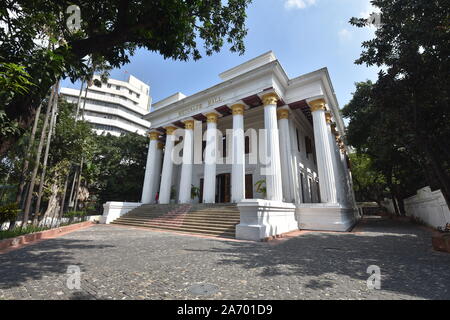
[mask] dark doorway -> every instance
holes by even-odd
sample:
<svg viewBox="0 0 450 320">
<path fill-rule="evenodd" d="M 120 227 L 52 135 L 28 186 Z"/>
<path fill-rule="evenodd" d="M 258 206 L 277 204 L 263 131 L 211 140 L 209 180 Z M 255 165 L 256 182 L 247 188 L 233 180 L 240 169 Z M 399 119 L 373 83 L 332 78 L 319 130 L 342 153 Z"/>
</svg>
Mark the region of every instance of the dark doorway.
<svg viewBox="0 0 450 320">
<path fill-rule="evenodd" d="M 231 200 L 231 176 L 230 172 L 225 174 L 221 174 L 216 176 L 216 203 L 229 203 Z"/>
<path fill-rule="evenodd" d="M 204 178 L 201 178 L 200 180 L 200 184 L 199 199 L 199 203 L 202 203 L 203 201 L 203 196 L 204 182 Z"/>
<path fill-rule="evenodd" d="M 245 176 L 245 198 L 248 199 L 253 199 L 253 178 L 252 174 L 248 174 L 246 175 Z"/>
</svg>

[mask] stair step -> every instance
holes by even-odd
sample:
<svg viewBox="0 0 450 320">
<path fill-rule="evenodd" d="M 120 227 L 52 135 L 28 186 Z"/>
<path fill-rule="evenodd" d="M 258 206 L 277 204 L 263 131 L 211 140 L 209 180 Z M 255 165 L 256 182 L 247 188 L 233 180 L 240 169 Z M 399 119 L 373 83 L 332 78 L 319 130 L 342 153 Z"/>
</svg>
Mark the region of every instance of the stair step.
<svg viewBox="0 0 450 320">
<path fill-rule="evenodd" d="M 112 224 L 119 225 L 142 227 L 188 233 L 192 233 L 215 236 L 229 237 L 234 238 L 236 226 L 240 221 L 240 212 L 235 204 L 194 204 L 190 205 L 174 204 L 160 205 L 151 204 L 138 207 L 112 222 Z"/>
<path fill-rule="evenodd" d="M 146 225 L 131 223 L 118 223 L 112 222 L 112 224 L 119 225 L 125 225 L 130 226 L 143 227 L 155 229 L 159 229 L 168 230 L 187 233 L 192 233 L 210 235 L 214 236 L 229 237 L 234 238 L 235 236 L 235 232 L 233 231 L 214 231 L 196 228 L 180 228 L 176 227 L 160 226 Z"/>
<path fill-rule="evenodd" d="M 213 230 L 229 230 L 234 228 L 237 223 L 235 224 L 215 225 L 208 224 L 190 223 L 179 223 L 173 222 L 151 221 L 145 221 L 145 222 L 133 220 L 118 220 L 120 221 L 115 221 L 113 222 L 122 223 L 137 223 L 143 225 L 167 226 L 178 228 L 184 228 L 184 227 L 204 229 Z"/>
<path fill-rule="evenodd" d="M 163 217 L 149 218 L 142 217 L 128 216 L 124 216 L 118 219 L 130 219 L 144 221 L 157 221 L 155 220 L 162 221 L 181 221 L 198 222 L 203 223 L 201 222 L 216 223 L 225 223 L 223 224 L 230 223 L 239 222 L 240 220 L 239 218 L 233 219 L 210 218 L 187 217 L 181 218 L 183 217 L 177 218 L 167 218 Z"/>
<path fill-rule="evenodd" d="M 184 215 L 184 217 L 200 218 L 209 219 L 207 218 L 216 219 L 240 219 L 240 215 L 210 215 L 193 213 L 189 213 L 189 214 Z M 130 214 L 126 216 L 132 217 L 153 218 L 172 218 L 179 217 L 183 214 L 175 215 L 164 215 L 144 214 Z"/>
</svg>

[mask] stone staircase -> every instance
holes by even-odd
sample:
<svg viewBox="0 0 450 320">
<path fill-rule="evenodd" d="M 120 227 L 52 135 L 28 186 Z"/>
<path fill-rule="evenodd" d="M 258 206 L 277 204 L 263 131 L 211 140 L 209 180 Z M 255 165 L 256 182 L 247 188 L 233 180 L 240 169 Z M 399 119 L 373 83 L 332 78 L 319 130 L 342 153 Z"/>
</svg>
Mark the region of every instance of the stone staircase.
<svg viewBox="0 0 450 320">
<path fill-rule="evenodd" d="M 204 235 L 231 238 L 235 238 L 235 232 L 236 226 L 240 221 L 240 214 L 236 204 L 145 204 L 133 210 L 112 222 L 111 224 L 143 227 L 188 233 L 200 234 Z"/>
</svg>

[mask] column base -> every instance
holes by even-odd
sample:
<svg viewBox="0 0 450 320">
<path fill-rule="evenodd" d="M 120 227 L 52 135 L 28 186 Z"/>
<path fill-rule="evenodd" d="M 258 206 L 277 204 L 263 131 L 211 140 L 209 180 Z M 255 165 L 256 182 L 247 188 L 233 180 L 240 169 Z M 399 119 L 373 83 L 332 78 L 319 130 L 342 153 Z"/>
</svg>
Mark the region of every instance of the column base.
<svg viewBox="0 0 450 320">
<path fill-rule="evenodd" d="M 259 241 L 268 237 L 278 235 L 295 230 L 298 230 L 298 223 L 295 216 L 295 204 L 259 199 L 245 199 L 237 204 L 240 214 L 240 223 L 236 227 L 236 239 L 246 240 Z"/>
<path fill-rule="evenodd" d="M 337 204 L 303 204 L 297 205 L 296 213 L 297 219 L 299 222 L 299 229 L 303 230 L 334 231 L 345 232 L 351 230 L 357 221 L 357 213 L 354 208 L 348 208 L 342 207 Z"/>
</svg>

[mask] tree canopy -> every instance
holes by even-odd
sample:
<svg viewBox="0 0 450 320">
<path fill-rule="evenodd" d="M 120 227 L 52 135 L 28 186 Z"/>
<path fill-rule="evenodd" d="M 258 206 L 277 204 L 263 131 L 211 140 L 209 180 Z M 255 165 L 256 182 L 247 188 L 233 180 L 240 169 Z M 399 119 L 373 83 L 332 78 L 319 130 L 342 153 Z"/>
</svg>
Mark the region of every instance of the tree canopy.
<svg viewBox="0 0 450 320">
<path fill-rule="evenodd" d="M 90 191 L 95 199 L 95 204 L 98 210 L 101 212 L 103 204 L 109 201 L 120 201 L 139 202 L 141 198 L 142 187 L 144 179 L 146 161 L 148 150 L 148 138 L 134 133 L 127 133 L 118 137 L 109 135 L 105 135 L 95 136 L 95 142 L 96 148 L 90 165 L 87 166 L 86 175 L 89 176 L 88 186 Z"/>
<path fill-rule="evenodd" d="M 418 188 L 435 181 L 450 205 L 450 155 L 448 142 L 450 138 L 449 77 L 450 27 L 449 23 L 450 9 L 446 0 L 373 0 L 372 4 L 381 10 L 381 26 L 376 30 L 374 39 L 363 43 L 364 50 L 356 63 L 382 67 L 376 83 L 366 82 L 358 83 L 352 100 L 343 110 L 344 115 L 350 120 L 347 133 L 349 142 L 361 152 L 369 154 L 379 164 L 388 180 L 395 176 L 405 179 L 421 180 L 423 185 L 416 184 Z M 359 27 L 364 27 L 368 22 L 364 19 L 352 18 L 351 23 Z M 393 176 L 391 170 L 397 170 L 397 174 Z"/>
<path fill-rule="evenodd" d="M 204 54 L 209 55 L 220 50 L 226 44 L 231 51 L 242 54 L 244 50 L 244 38 L 247 32 L 245 27 L 246 9 L 251 0 L 229 0 L 225 3 L 219 0 L 151 0 L 147 1 L 125 0 L 72 1 L 24 0 L 5 0 L 0 5 L 0 60 L 22 67 L 29 76 L 30 83 L 27 94 L 15 95 L 10 102 L 0 106 L 8 119 L 20 130 L 12 133 L 0 141 L 0 155 L 5 153 L 31 123 L 38 105 L 58 78 L 69 77 L 73 80 L 88 77 L 91 72 L 85 56 L 90 55 L 91 63 L 96 66 L 103 65 L 113 68 L 127 63 L 138 47 L 160 53 L 164 58 L 181 60 L 200 59 Z M 72 17 L 66 10 L 71 5 L 77 5 L 80 9 L 80 28 L 75 30 L 67 26 L 67 20 Z"/>
</svg>

